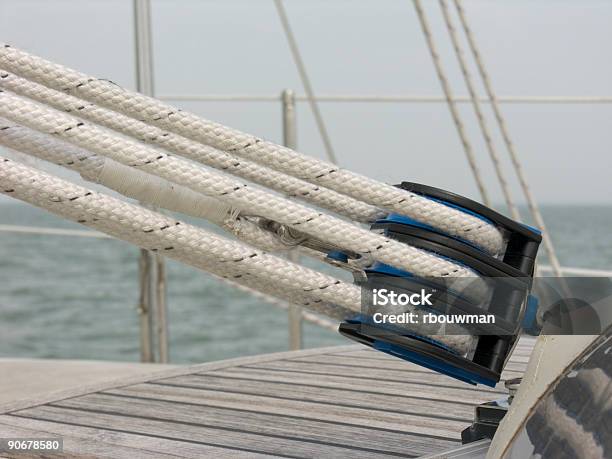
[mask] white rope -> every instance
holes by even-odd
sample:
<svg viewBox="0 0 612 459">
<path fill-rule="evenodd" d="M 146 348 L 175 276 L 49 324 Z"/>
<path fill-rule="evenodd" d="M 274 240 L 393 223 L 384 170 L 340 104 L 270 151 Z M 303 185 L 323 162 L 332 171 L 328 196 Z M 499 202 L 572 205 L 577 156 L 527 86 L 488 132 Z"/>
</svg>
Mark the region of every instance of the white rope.
<svg viewBox="0 0 612 459">
<path fill-rule="evenodd" d="M 48 136 L 0 117 L 0 144 L 24 155 L 28 155 L 32 158 L 37 158 L 60 166 L 69 168 L 77 172 L 86 180 L 97 183 L 105 162 L 106 158 L 54 139 Z"/>
<path fill-rule="evenodd" d="M 310 106 L 315 119 L 316 124 L 323 142 L 328 159 L 334 164 L 338 163 L 334 150 L 321 113 L 313 91 L 312 85 L 308 76 L 305 65 L 302 58 L 285 10 L 283 4 L 282 0 L 274 0 L 275 5 L 293 58 L 295 63 Z"/>
<path fill-rule="evenodd" d="M 305 307 L 333 318 L 343 319 L 360 310 L 361 291 L 358 287 L 283 259 L 254 250 L 250 247 L 226 239 L 144 208 L 87 189 L 5 158 L 0 157 L 0 192 L 42 208 L 68 219 L 173 259 L 210 272 L 259 291 Z M 460 353 L 465 354 L 473 344 L 473 337 L 463 336 L 437 336 L 436 338 Z"/>
<path fill-rule="evenodd" d="M 444 70 L 428 23 L 423 9 L 419 0 L 413 0 L 414 5 L 436 72 L 444 93 L 448 107 L 460 139 L 467 159 L 484 204 L 487 206 L 491 206 L 490 200 L 480 173 L 472 147 L 469 141 L 462 121 L 458 111 L 456 105 L 449 83 Z"/>
<path fill-rule="evenodd" d="M 127 197 L 165 209 L 208 220 L 233 234 L 244 242 L 267 251 L 279 251 L 292 248 L 284 244 L 274 235 L 249 220 L 233 207 L 218 200 L 172 183 L 134 168 L 130 168 L 108 158 L 91 153 L 46 135 L 7 121 L 0 118 L 0 144 L 18 151 L 78 172 L 85 180 L 105 186 Z"/>
<path fill-rule="evenodd" d="M 127 197 L 168 210 L 208 220 L 233 234 L 242 241 L 269 252 L 280 252 L 294 249 L 303 254 L 329 264 L 325 253 L 292 243 L 265 229 L 235 208 L 216 199 L 193 191 L 137 169 L 128 167 L 113 160 L 76 147 L 55 137 L 50 136 L 0 118 L 0 143 L 20 153 L 38 158 L 80 173 L 85 180 L 102 185 Z M 362 258 L 361 269 L 371 263 Z M 350 266 L 339 265 L 344 269 L 354 270 Z"/>
<path fill-rule="evenodd" d="M 289 303 L 281 301 L 270 295 L 265 294 L 250 287 L 235 282 L 227 278 L 217 276 L 209 273 L 214 278 L 220 282 L 242 291 L 262 300 L 282 310 L 288 310 L 290 306 Z M 306 321 L 330 331 L 337 332 L 339 323 L 338 321 L 332 321 L 307 311 L 301 310 L 301 317 Z"/>
<path fill-rule="evenodd" d="M 213 198 L 196 193 L 183 187 L 173 185 L 166 181 L 136 169 L 132 169 L 108 158 L 91 153 L 46 135 L 0 118 L 0 144 L 25 154 L 30 154 L 40 159 L 77 171 L 86 180 L 103 185 L 128 197 L 149 203 L 162 208 L 209 220 L 220 225 L 233 210 L 233 208 Z"/>
<path fill-rule="evenodd" d="M 373 205 L 409 216 L 451 234 L 468 240 L 496 255 L 502 250 L 503 237 L 495 227 L 473 216 L 420 196 L 339 168 L 329 163 L 300 154 L 287 148 L 200 118 L 195 115 L 174 108 L 154 99 L 127 91 L 109 81 L 96 79 L 13 48 L 5 44 L 0 49 L 0 67 L 58 90 L 75 94 L 81 98 L 113 109 L 159 127 L 176 132 L 184 136 L 238 156 L 250 159 L 277 170 L 348 195 Z"/>
<path fill-rule="evenodd" d="M 190 188 L 194 191 L 221 199 L 239 208 L 249 208 L 253 213 L 284 224 L 318 239 L 329 242 L 339 247 L 367 255 L 371 254 L 374 259 L 421 276 L 444 277 L 472 277 L 476 274 L 471 270 L 430 253 L 373 233 L 342 220 L 330 216 L 280 197 L 246 185 L 214 172 L 206 170 L 188 161 L 113 134 L 106 130 L 83 122 L 73 117 L 42 106 L 4 91 L 0 91 L 0 115 L 34 129 L 55 135 L 81 147 L 109 157 L 131 167 L 135 167 Z"/>
<path fill-rule="evenodd" d="M 53 90 L 41 85 L 16 76 L 6 71 L 0 70 L 0 87 L 7 89 L 58 109 L 118 131 L 146 143 L 157 145 L 185 157 L 235 175 L 299 199 L 316 205 L 361 222 L 372 222 L 386 213 L 382 210 L 324 187 L 318 186 L 249 161 L 235 157 L 227 153 L 155 127 L 138 120 L 84 101 L 73 96 Z"/>
<path fill-rule="evenodd" d="M 460 68 L 464 78 L 479 125 L 482 134 L 495 170 L 504 198 L 512 217 L 517 221 L 521 221 L 520 213 L 512 197 L 507 181 L 503 172 L 499 157 L 485 119 L 473 81 L 465 60 L 464 53 L 459 41 L 454 25 L 450 16 L 446 0 L 439 0 L 439 2 L 443 15 Z"/>
<path fill-rule="evenodd" d="M 468 24 L 464 9 L 458 0 L 453 0 L 457 11 L 470 48 L 474 58 L 493 110 L 514 168 L 531 213 L 534 219 L 535 223 L 542 232 L 542 240 L 555 276 L 562 277 L 562 270 L 551 239 L 538 205 L 532 194 L 524 173 L 522 166 L 509 133 L 506 123 L 499 106 L 498 99 L 494 91 L 487 71 L 471 30 Z"/>
<path fill-rule="evenodd" d="M 307 299 L 304 306 L 332 317 L 344 318 L 352 311 L 360 311 L 360 288 L 329 276 L 229 240 L 155 212 L 79 186 L 4 158 L 0 158 L 0 192 L 30 203 L 64 217 L 144 248 L 242 283 L 290 301 Z M 324 305 L 328 302 L 337 306 Z"/>
</svg>

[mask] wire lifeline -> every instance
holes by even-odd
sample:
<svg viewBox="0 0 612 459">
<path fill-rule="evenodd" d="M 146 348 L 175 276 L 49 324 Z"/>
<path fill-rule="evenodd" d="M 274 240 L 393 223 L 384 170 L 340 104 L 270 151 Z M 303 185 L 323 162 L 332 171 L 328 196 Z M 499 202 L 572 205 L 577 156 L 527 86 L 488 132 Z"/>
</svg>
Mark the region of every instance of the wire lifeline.
<svg viewBox="0 0 612 459">
<path fill-rule="evenodd" d="M 156 145 L 193 160 L 273 189 L 304 201 L 312 203 L 354 220 L 369 223 L 383 216 L 385 212 L 373 206 L 341 194 L 327 188 L 315 185 L 250 161 L 239 158 L 217 149 L 194 141 L 116 112 L 85 101 L 65 93 L 54 90 L 0 69 L 0 86 L 22 95 L 84 119 L 89 120 L 137 139 L 145 143 Z"/>
<path fill-rule="evenodd" d="M 112 82 L 93 78 L 5 45 L 0 48 L 0 66 L 15 73 L 61 91 L 73 93 L 80 97 L 177 133 L 236 155 L 250 159 L 278 170 L 362 200 L 372 205 L 409 216 L 451 234 L 468 240 L 494 254 L 500 253 L 503 245 L 503 237 L 495 227 L 473 216 L 417 195 L 340 168 L 320 160 L 306 156 L 292 150 L 190 114 L 148 97 L 124 90 Z"/>
<path fill-rule="evenodd" d="M 377 260 L 420 275 L 446 277 L 473 277 L 475 272 L 426 252 L 370 232 L 346 222 L 230 179 L 197 166 L 185 160 L 168 155 L 163 152 L 111 134 L 105 130 L 80 121 L 68 115 L 38 105 L 4 91 L 0 93 L 0 115 L 32 128 L 56 135 L 68 141 L 133 167 L 137 167 L 188 187 L 195 191 L 221 198 L 239 208 L 249 207 L 256 214 L 289 225 L 314 237 L 357 252 L 371 254 Z"/>
</svg>

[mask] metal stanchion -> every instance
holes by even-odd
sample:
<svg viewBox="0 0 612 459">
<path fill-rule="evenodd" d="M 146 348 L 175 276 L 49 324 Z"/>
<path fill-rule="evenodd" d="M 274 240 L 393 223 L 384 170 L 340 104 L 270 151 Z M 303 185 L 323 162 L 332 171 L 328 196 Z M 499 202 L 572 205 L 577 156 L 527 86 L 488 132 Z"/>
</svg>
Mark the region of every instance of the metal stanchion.
<svg viewBox="0 0 612 459">
<path fill-rule="evenodd" d="M 141 249 L 139 261 L 139 287 L 140 285 L 138 310 L 140 327 L 140 358 L 141 362 L 153 362 L 152 344 L 151 321 L 150 304 L 151 306 L 151 292 L 149 280 L 150 278 L 150 269 L 152 265 L 151 258 L 151 252 Z"/>
<path fill-rule="evenodd" d="M 140 260 L 140 304 L 139 308 L 141 332 L 141 361 L 146 362 L 153 362 L 168 363 L 168 334 L 166 292 L 165 263 L 163 256 L 141 249 Z M 151 31 L 151 9 L 150 0 L 133 0 L 134 12 L 136 85 L 138 91 L 149 96 L 154 96 L 153 61 L 153 53 Z M 152 352 L 156 347 L 158 352 Z"/>
<path fill-rule="evenodd" d="M 292 90 L 287 89 L 282 92 L 281 98 L 282 106 L 283 134 L 283 141 L 284 145 L 290 148 L 295 149 L 297 145 L 297 129 L 295 105 L 295 95 Z M 295 305 L 289 305 L 288 316 L 289 346 L 291 350 L 297 350 L 303 348 L 303 332 L 302 307 Z M 298 260 L 298 256 L 297 252 L 293 251 L 289 253 L 289 258 L 294 262 Z"/>
</svg>

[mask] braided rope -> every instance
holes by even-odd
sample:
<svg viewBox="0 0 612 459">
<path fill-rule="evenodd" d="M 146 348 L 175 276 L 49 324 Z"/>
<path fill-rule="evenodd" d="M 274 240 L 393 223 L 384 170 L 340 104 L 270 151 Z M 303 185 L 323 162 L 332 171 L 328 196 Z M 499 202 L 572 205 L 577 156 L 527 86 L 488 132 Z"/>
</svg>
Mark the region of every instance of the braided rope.
<svg viewBox="0 0 612 459">
<path fill-rule="evenodd" d="M 69 168 L 79 173 L 83 179 L 99 184 L 99 178 L 104 168 L 105 162 L 110 160 L 101 156 L 76 147 L 70 144 L 56 140 L 48 136 L 12 122 L 0 117 L 0 144 L 24 154 L 27 154 L 59 166 Z"/>
<path fill-rule="evenodd" d="M 75 147 L 67 143 L 16 124 L 8 122 L 0 118 L 0 144 L 18 151 L 75 171 L 80 173 L 85 180 L 102 185 L 130 198 L 172 211 L 206 219 L 228 231 L 244 242 L 267 251 L 281 251 L 291 248 L 284 244 L 273 234 L 263 229 L 240 214 L 236 209 L 216 199 L 174 184 L 136 169 L 128 167 L 110 159 Z"/>
<path fill-rule="evenodd" d="M 287 225 L 314 237 L 355 252 L 370 255 L 377 260 L 421 276 L 442 277 L 472 277 L 476 274 L 469 269 L 427 252 L 381 236 L 344 221 L 231 179 L 225 176 L 202 168 L 186 160 L 166 154 L 162 151 L 113 134 L 102 128 L 82 122 L 77 118 L 37 104 L 4 91 L 0 91 L 0 115 L 31 128 L 51 134 L 131 167 L 135 167 L 187 187 L 197 192 L 219 198 L 239 208 L 249 208 L 256 214 Z"/>
<path fill-rule="evenodd" d="M 318 186 L 253 162 L 236 157 L 230 154 L 145 123 L 141 121 L 85 101 L 73 96 L 46 87 L 0 69 L 0 87 L 85 119 L 135 138 L 145 143 L 159 146 L 177 154 L 283 193 L 291 197 L 306 201 L 354 220 L 369 223 L 383 216 L 385 212 L 377 208 L 324 187 Z"/>
<path fill-rule="evenodd" d="M 280 301 L 274 297 L 260 292 L 244 285 L 239 284 L 227 278 L 224 278 L 211 274 L 214 278 L 220 282 L 242 291 L 284 310 L 288 310 L 290 306 L 287 302 Z M 330 331 L 337 332 L 339 323 L 336 321 L 332 321 L 307 311 L 301 310 L 301 317 L 305 320 L 313 324 Z"/>
<path fill-rule="evenodd" d="M 290 262 L 282 258 L 267 254 L 236 242 L 230 241 L 203 230 L 154 212 L 87 189 L 5 158 L 0 158 L 0 192 L 27 202 L 61 216 L 152 251 L 247 285 L 261 291 L 291 301 L 295 301 L 312 310 L 341 320 L 353 311 L 360 311 L 360 288 L 332 277 Z"/>
<path fill-rule="evenodd" d="M 495 227 L 473 216 L 423 197 L 339 168 L 329 163 L 306 156 L 289 149 L 176 109 L 152 98 L 124 90 L 115 84 L 106 80 L 96 79 L 13 48 L 5 44 L 0 49 L 0 66 L 19 75 L 60 91 L 73 93 L 84 99 L 112 109 L 235 155 L 255 161 L 271 168 L 328 188 L 366 202 L 371 205 L 404 214 L 451 234 L 468 240 L 495 254 L 501 251 L 503 243 L 502 235 Z"/>
<path fill-rule="evenodd" d="M 11 196 L 47 210 L 55 214 L 173 259 L 207 271 L 268 295 L 272 295 L 332 318 L 343 319 L 360 310 L 361 288 L 278 257 L 254 250 L 250 247 L 224 239 L 200 229 L 149 210 L 85 188 L 7 159 L 0 157 L 0 193 Z M 469 350 L 474 340 L 470 335 L 434 337 L 463 355 Z"/>
</svg>

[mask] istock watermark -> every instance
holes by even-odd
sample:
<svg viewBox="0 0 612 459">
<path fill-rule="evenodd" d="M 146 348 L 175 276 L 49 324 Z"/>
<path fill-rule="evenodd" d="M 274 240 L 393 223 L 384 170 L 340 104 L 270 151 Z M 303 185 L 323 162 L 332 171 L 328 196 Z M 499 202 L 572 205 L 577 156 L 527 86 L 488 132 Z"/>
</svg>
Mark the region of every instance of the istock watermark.
<svg viewBox="0 0 612 459">
<path fill-rule="evenodd" d="M 384 306 L 388 305 L 397 306 L 404 306 L 408 305 L 419 306 L 433 306 L 431 299 L 433 292 L 426 293 L 426 289 L 421 289 L 421 291 L 417 293 L 398 293 L 392 290 L 384 289 L 375 289 L 372 290 L 372 304 L 376 306 Z"/>
</svg>

